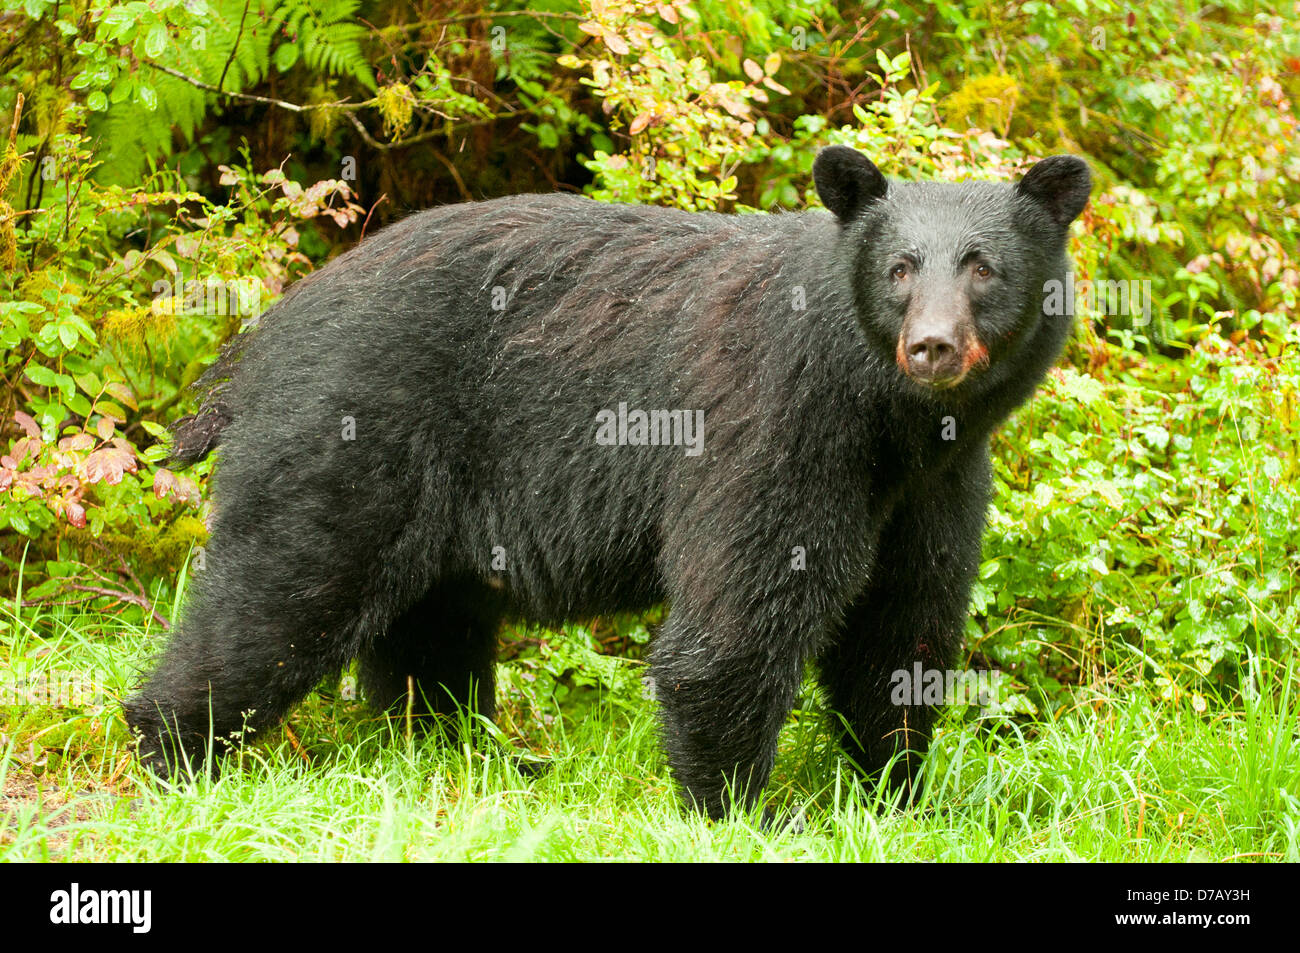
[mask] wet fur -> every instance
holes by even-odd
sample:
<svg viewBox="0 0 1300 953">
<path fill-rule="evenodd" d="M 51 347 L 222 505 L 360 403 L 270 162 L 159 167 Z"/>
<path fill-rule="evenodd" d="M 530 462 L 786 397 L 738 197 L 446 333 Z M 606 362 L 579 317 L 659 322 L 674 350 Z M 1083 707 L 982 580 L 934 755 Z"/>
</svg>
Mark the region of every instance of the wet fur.
<svg viewBox="0 0 1300 953">
<path fill-rule="evenodd" d="M 405 709 L 409 676 L 418 689 L 417 715 L 469 702 L 490 716 L 497 627 L 507 617 L 552 623 L 667 602 L 670 609 L 651 656 L 668 758 L 688 800 L 714 816 L 760 796 L 806 663 L 813 662 L 848 728 L 846 748 L 866 771 L 878 771 L 900 750 L 893 777 L 907 784 L 927 746 L 932 708 L 890 704 L 890 674 L 915 662 L 943 669 L 956 665 L 988 502 L 988 433 L 1031 393 L 1062 347 L 1069 321 L 1042 314 L 1043 281 L 1065 278 L 1064 225 L 1010 185 L 897 185 L 843 222 L 825 212 L 740 217 L 604 204 L 565 195 L 525 196 L 427 210 L 390 227 L 295 286 L 209 370 L 205 405 L 176 429 L 176 457 L 191 461 L 220 445 L 212 534 L 177 634 L 126 712 L 147 763 L 166 771 L 178 742 L 193 755 L 209 737 L 272 725 L 325 676 L 358 657 L 367 694 L 378 706 Z M 1001 255 L 1009 283 L 972 309 L 986 358 L 959 387 L 940 392 L 911 382 L 894 362 L 900 309 L 879 284 L 893 246 L 911 242 L 935 260 L 974 235 Z M 597 446 L 596 413 L 619 404 L 705 411 L 703 454 L 692 458 L 675 446 Z M 956 418 L 957 440 L 941 438 L 947 416 Z M 342 439 L 345 417 L 355 418 L 356 440 Z M 494 547 L 504 547 L 506 570 L 493 570 Z M 504 288 L 505 309 L 493 310 L 493 287 Z M 792 569 L 796 546 L 806 552 L 806 569 Z"/>
</svg>

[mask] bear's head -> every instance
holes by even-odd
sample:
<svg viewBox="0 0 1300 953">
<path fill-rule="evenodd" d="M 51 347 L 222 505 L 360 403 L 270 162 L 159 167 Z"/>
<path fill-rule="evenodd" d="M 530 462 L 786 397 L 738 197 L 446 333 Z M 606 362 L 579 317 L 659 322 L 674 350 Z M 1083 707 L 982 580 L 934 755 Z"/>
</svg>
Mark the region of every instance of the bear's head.
<svg viewBox="0 0 1300 953">
<path fill-rule="evenodd" d="M 1044 313 L 1051 281 L 1066 282 L 1068 263 L 1065 252 L 1068 227 L 1088 201 L 1091 184 L 1089 167 L 1078 157 L 1062 155 L 1042 159 L 1016 183 L 905 183 L 887 180 L 867 157 L 848 147 L 832 146 L 819 153 L 813 169 L 818 195 L 840 222 L 839 255 L 852 280 L 855 308 L 869 342 L 919 387 L 931 392 L 978 389 L 977 381 L 1033 338 L 1044 321 L 1068 322 L 1068 316 Z"/>
</svg>

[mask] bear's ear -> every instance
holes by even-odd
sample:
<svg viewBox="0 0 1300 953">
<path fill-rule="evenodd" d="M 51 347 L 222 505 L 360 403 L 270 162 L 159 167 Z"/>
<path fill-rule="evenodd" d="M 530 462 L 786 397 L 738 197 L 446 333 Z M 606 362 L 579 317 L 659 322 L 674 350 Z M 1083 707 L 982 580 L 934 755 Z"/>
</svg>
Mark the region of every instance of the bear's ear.
<svg viewBox="0 0 1300 953">
<path fill-rule="evenodd" d="M 844 223 L 849 222 L 869 203 L 883 197 L 888 189 L 887 181 L 872 162 L 863 154 L 847 146 L 835 145 L 824 149 L 818 154 L 813 167 L 814 182 L 821 202 Z"/>
<path fill-rule="evenodd" d="M 1091 188 L 1091 173 L 1086 163 L 1077 156 L 1057 155 L 1044 159 L 1032 166 L 1016 186 L 1017 191 L 1043 205 L 1057 223 L 1063 226 L 1069 225 L 1082 211 L 1088 200 Z"/>
</svg>

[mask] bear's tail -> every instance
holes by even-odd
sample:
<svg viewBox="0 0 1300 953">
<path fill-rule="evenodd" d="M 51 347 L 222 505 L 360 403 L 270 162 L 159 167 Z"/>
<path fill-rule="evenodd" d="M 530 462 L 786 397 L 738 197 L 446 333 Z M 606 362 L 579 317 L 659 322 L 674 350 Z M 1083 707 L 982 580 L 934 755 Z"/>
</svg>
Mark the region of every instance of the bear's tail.
<svg viewBox="0 0 1300 953">
<path fill-rule="evenodd" d="M 237 335 L 229 341 L 216 361 L 191 385 L 191 389 L 205 393 L 197 412 L 179 418 L 169 428 L 172 438 L 171 450 L 165 462 L 176 467 L 185 467 L 204 459 L 220 442 L 222 432 L 234 419 L 233 412 L 224 398 L 236 366 L 252 334 L 251 328 Z"/>
<path fill-rule="evenodd" d="M 185 416 L 177 420 L 169 429 L 172 436 L 172 447 L 166 462 L 177 467 L 186 467 L 203 459 L 219 444 L 221 432 L 232 422 L 233 418 L 227 405 L 218 400 L 211 402 L 205 402 L 197 413 Z"/>
</svg>

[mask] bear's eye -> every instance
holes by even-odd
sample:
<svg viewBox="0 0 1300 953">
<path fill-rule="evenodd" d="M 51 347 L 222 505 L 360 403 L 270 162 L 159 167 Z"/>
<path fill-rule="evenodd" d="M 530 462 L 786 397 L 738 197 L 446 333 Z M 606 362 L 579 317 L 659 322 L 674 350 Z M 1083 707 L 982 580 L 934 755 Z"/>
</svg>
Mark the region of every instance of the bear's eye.
<svg viewBox="0 0 1300 953">
<path fill-rule="evenodd" d="M 991 268 L 988 264 L 982 263 L 976 267 L 976 273 L 980 278 L 985 279 L 990 278 L 993 273 Z"/>
<path fill-rule="evenodd" d="M 908 275 L 908 266 L 904 263 L 898 263 L 891 269 L 890 274 L 894 280 L 902 280 Z"/>
</svg>

